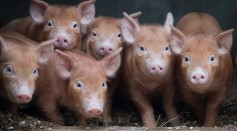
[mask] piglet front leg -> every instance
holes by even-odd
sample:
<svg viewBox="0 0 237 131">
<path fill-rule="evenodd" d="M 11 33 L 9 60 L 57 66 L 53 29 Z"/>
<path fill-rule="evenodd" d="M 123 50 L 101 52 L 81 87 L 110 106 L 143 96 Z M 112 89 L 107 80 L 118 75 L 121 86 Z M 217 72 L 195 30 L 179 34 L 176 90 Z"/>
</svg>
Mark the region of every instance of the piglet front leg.
<svg viewBox="0 0 237 131">
<path fill-rule="evenodd" d="M 156 127 L 156 122 L 154 117 L 154 113 L 152 105 L 146 95 L 141 92 L 137 90 L 133 90 L 131 93 L 132 100 L 136 108 L 140 114 L 144 125 L 145 126 L 149 128 L 152 128 Z"/>
<path fill-rule="evenodd" d="M 59 108 L 58 108 L 56 103 L 55 102 L 45 101 L 45 103 L 41 105 L 38 106 L 41 108 L 42 113 L 45 117 L 45 118 L 51 122 L 56 124 L 59 125 L 64 125 L 64 122 L 62 117 L 59 111 Z"/>
<path fill-rule="evenodd" d="M 174 100 L 174 88 L 172 83 L 168 83 L 166 87 L 163 87 L 162 98 L 164 110 L 166 113 L 168 120 L 172 120 L 169 122 L 173 125 L 171 126 L 176 126 L 180 124 L 180 123 L 177 113 L 176 106 Z"/>
<path fill-rule="evenodd" d="M 219 108 L 221 104 L 224 99 L 225 93 L 225 91 L 219 90 L 215 92 L 214 92 L 209 96 L 208 101 L 206 106 L 206 110 L 205 117 L 204 126 L 208 127 L 212 127 L 215 126 L 218 115 Z M 223 90 L 225 89 L 224 87 Z"/>
</svg>

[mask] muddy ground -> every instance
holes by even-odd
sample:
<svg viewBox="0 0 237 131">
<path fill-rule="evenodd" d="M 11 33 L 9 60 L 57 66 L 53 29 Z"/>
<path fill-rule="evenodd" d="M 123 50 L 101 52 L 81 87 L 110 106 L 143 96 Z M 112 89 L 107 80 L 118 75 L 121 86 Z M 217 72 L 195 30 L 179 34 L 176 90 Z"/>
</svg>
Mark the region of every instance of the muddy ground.
<svg viewBox="0 0 237 131">
<path fill-rule="evenodd" d="M 13 116 L 10 114 L 8 114 L 0 112 L 0 130 L 51 130 L 57 128 L 61 128 L 49 122 L 45 121 L 42 117 L 38 116 L 34 116 L 27 114 L 26 115 L 23 111 L 19 116 Z M 229 91 L 228 95 L 227 95 L 226 99 L 222 105 L 221 109 L 219 113 L 218 121 L 217 126 L 220 127 L 227 127 L 225 128 L 230 129 L 234 130 L 237 129 L 237 79 L 235 75 L 234 77 L 232 87 Z M 124 127 L 126 126 L 137 127 L 141 127 L 142 123 L 138 113 L 129 111 L 121 107 L 122 106 L 115 105 L 113 109 L 113 122 L 110 126 L 120 126 Z M 181 127 L 185 126 L 190 127 L 196 127 L 201 125 L 196 121 L 194 117 L 188 108 L 184 107 L 180 107 L 184 105 L 179 105 L 179 113 L 180 111 L 179 117 L 183 123 Z M 155 116 L 158 123 L 159 122 L 161 127 L 169 127 L 170 125 L 163 112 L 155 112 Z M 104 125 L 103 125 L 100 119 L 91 119 L 87 121 L 89 125 L 84 129 L 92 129 L 99 126 L 106 126 Z M 62 114 L 66 121 L 66 125 L 69 126 L 74 126 L 75 124 L 72 119 L 69 113 L 65 112 Z"/>
</svg>

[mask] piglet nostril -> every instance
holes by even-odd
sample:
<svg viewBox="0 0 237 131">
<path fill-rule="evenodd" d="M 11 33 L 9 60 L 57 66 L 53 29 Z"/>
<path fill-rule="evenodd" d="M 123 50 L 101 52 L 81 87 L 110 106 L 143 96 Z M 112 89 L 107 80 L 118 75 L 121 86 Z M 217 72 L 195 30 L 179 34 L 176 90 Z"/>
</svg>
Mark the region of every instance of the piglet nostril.
<svg viewBox="0 0 237 131">
<path fill-rule="evenodd" d="M 22 97 L 20 96 L 18 96 L 18 99 L 22 99 Z"/>
<path fill-rule="evenodd" d="M 155 70 L 157 68 L 153 67 L 152 70 Z"/>
<path fill-rule="evenodd" d="M 205 79 L 205 76 L 201 75 L 201 79 Z"/>
<path fill-rule="evenodd" d="M 109 51 L 113 51 L 113 49 L 111 48 L 109 48 Z"/>
<path fill-rule="evenodd" d="M 101 50 L 105 50 L 102 46 Z"/>
<path fill-rule="evenodd" d="M 191 77 L 194 79 L 196 79 L 196 76 Z"/>
</svg>

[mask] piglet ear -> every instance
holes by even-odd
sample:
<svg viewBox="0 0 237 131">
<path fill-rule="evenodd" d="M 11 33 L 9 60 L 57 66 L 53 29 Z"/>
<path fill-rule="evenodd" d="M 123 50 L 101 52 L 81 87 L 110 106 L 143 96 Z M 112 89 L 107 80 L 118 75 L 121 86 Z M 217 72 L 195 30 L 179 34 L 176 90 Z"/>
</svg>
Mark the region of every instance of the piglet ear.
<svg viewBox="0 0 237 131">
<path fill-rule="evenodd" d="M 30 14 L 34 21 L 38 23 L 42 23 L 44 20 L 44 15 L 48 7 L 48 4 L 41 0 L 32 0 L 30 6 Z"/>
<path fill-rule="evenodd" d="M 141 16 L 142 12 L 140 11 L 133 13 L 129 15 L 135 22 L 139 23 L 139 19 L 138 21 L 139 16 Z"/>
<path fill-rule="evenodd" d="M 165 23 L 164 24 L 164 28 L 166 31 L 166 32 L 170 33 L 171 31 L 171 26 L 173 26 L 173 22 L 174 20 L 173 16 L 171 12 L 168 12 L 167 16 L 166 17 Z"/>
<path fill-rule="evenodd" d="M 122 21 L 122 30 L 121 28 L 122 37 L 123 41 L 127 43 L 128 44 L 133 44 L 135 42 L 138 32 L 139 34 L 140 29 L 139 24 L 134 21 L 128 14 L 124 12 L 124 14 L 123 12 L 124 17 Z"/>
<path fill-rule="evenodd" d="M 56 67 L 58 71 L 61 78 L 65 79 L 69 77 L 71 73 L 72 68 L 75 66 L 75 62 L 72 57 L 66 54 L 59 50 L 56 50 L 57 58 L 57 63 Z"/>
<path fill-rule="evenodd" d="M 180 54 L 182 49 L 183 43 L 186 38 L 186 36 L 180 31 L 176 28 L 172 26 L 171 27 L 171 33 L 170 35 L 172 43 L 171 44 L 171 50 L 176 54 Z"/>
<path fill-rule="evenodd" d="M 118 48 L 120 49 L 115 50 L 112 54 L 108 55 L 104 58 L 102 59 L 102 63 L 105 67 L 107 76 L 109 79 L 116 77 L 116 74 L 121 64 L 121 54 L 120 52 L 122 51 L 122 47 Z"/>
<path fill-rule="evenodd" d="M 219 47 L 219 52 L 220 54 L 224 54 L 228 53 L 231 49 L 232 45 L 232 38 L 233 40 L 232 36 L 232 32 L 235 30 L 233 29 L 232 29 L 222 32 L 216 36 L 216 40 Z"/>
<path fill-rule="evenodd" d="M 77 7 L 79 11 L 81 18 L 81 32 L 82 34 L 86 34 L 87 32 L 87 28 L 88 26 L 94 18 L 95 16 L 95 1 L 97 0 L 90 0 L 85 2 L 84 2 L 78 5 L 78 7 Z"/>
<path fill-rule="evenodd" d="M 1 35 L 0 37 L 0 57 L 4 55 L 3 54 L 6 52 L 7 48 L 7 45 L 3 38 L 2 37 Z"/>
<path fill-rule="evenodd" d="M 36 52 L 37 52 L 39 57 L 38 62 L 39 65 L 41 66 L 47 64 L 50 57 L 53 53 L 54 51 L 54 47 L 53 43 L 57 40 L 47 40 L 49 41 L 45 41 L 39 44 L 36 48 Z"/>
</svg>

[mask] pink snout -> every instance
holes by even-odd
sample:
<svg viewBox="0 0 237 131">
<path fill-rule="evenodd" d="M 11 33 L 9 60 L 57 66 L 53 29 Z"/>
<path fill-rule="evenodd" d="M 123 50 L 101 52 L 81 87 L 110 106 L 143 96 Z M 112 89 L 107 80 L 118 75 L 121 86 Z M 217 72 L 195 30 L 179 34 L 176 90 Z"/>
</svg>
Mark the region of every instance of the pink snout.
<svg viewBox="0 0 237 131">
<path fill-rule="evenodd" d="M 16 95 L 16 99 L 18 103 L 27 103 L 31 101 L 32 97 L 32 95 L 28 94 L 21 93 L 23 94 L 18 94 Z"/>
<path fill-rule="evenodd" d="M 58 36 L 56 41 L 55 46 L 57 48 L 64 48 L 68 46 L 69 45 L 69 41 L 66 37 L 62 36 Z"/>
<path fill-rule="evenodd" d="M 95 117 L 103 113 L 103 110 L 99 108 L 93 108 L 88 110 L 87 109 L 86 114 L 91 117 Z"/>
<path fill-rule="evenodd" d="M 101 46 L 99 50 L 99 54 L 102 56 L 106 56 L 106 55 L 111 53 L 115 50 L 110 46 L 106 45 L 102 46 Z"/>
<path fill-rule="evenodd" d="M 207 82 L 208 78 L 207 72 L 206 74 L 202 69 L 198 69 L 196 70 L 191 74 L 190 78 L 192 83 L 195 84 L 203 84 Z"/>
<path fill-rule="evenodd" d="M 152 66 L 150 69 L 150 72 L 153 74 L 161 74 L 165 72 L 165 68 L 159 65 L 154 65 L 156 66 Z"/>
</svg>

